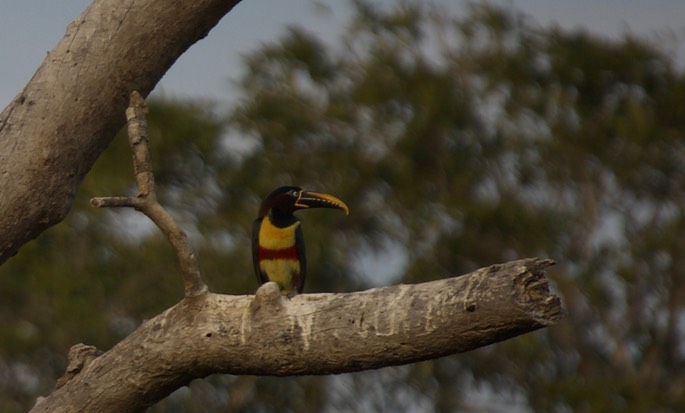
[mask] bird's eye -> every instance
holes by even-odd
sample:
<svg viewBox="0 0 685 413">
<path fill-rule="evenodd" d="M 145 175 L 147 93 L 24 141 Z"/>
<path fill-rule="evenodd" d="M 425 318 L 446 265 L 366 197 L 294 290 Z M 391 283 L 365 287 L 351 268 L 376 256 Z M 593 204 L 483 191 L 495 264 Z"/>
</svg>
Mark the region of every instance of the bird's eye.
<svg viewBox="0 0 685 413">
<path fill-rule="evenodd" d="M 291 195 L 294 197 L 298 197 L 299 194 L 297 190 L 293 190 L 292 192 L 291 190 Z"/>
</svg>

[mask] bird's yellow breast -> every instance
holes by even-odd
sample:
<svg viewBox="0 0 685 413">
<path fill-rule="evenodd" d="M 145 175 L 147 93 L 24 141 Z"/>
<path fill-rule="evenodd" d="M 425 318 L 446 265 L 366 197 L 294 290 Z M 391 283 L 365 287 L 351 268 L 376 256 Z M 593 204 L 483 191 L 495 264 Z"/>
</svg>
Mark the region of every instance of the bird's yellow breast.
<svg viewBox="0 0 685 413">
<path fill-rule="evenodd" d="M 288 227 L 280 228 L 273 225 L 268 217 L 265 217 L 259 229 L 259 245 L 264 248 L 271 249 L 282 249 L 294 246 L 296 241 L 295 237 L 297 227 L 300 225 L 300 222 L 296 222 Z"/>
<path fill-rule="evenodd" d="M 277 282 L 284 296 L 295 290 L 298 278 L 301 270 L 300 263 L 297 261 L 281 259 L 268 260 L 259 261 L 260 270 L 267 274 L 269 281 Z"/>
</svg>

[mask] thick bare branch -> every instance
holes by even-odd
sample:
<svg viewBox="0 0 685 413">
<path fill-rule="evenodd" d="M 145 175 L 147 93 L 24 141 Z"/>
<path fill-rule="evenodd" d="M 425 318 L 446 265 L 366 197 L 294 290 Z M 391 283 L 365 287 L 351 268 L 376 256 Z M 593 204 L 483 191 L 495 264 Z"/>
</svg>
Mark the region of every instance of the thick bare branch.
<svg viewBox="0 0 685 413">
<path fill-rule="evenodd" d="M 0 246 L 0 264 L 17 252 L 20 247 L 48 227 L 62 220 L 69 209 L 81 180 L 124 123 L 123 115 L 131 91 L 137 90 L 146 96 L 177 58 L 191 45 L 204 36 L 239 0 L 141 0 L 135 1 L 96 0 L 68 27 L 64 37 L 48 55 L 29 83 L 0 115 Z"/>
<path fill-rule="evenodd" d="M 282 297 L 275 283 L 264 284 L 254 296 L 231 296 L 207 294 L 187 299 L 149 321 L 109 351 L 85 364 L 51 395 L 38 403 L 31 412 L 131 412 L 147 407 L 192 379 L 218 373 L 269 375 L 295 375 L 341 373 L 408 363 L 471 350 L 554 324 L 563 315 L 559 298 L 549 293 L 544 269 L 553 263 L 549 260 L 527 259 L 481 269 L 464 276 L 415 285 L 401 285 L 343 294 L 304 294 L 290 299 Z"/>
<path fill-rule="evenodd" d="M 128 124 L 128 138 L 132 153 L 134 172 L 139 194 L 135 198 L 123 197 L 100 197 L 91 199 L 91 204 L 96 207 L 132 207 L 142 212 L 153 221 L 169 241 L 176 252 L 184 278 L 185 297 L 189 297 L 205 293 L 209 290 L 202 280 L 198 261 L 185 232 L 181 229 L 173 218 L 157 201 L 155 182 L 153 171 L 147 131 L 147 108 L 143 97 L 135 90 L 131 94 L 129 107 L 126 112 Z"/>
</svg>

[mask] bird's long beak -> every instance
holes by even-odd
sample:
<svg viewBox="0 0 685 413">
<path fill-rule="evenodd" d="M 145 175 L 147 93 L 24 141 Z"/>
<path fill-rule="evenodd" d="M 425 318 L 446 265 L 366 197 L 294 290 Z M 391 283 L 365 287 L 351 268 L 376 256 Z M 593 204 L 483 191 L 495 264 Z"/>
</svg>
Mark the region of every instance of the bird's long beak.
<svg viewBox="0 0 685 413">
<path fill-rule="evenodd" d="M 339 209 L 345 212 L 347 216 L 349 213 L 349 208 L 343 201 L 336 197 L 328 194 L 302 190 L 298 199 L 295 204 L 296 208 L 300 209 L 313 208 L 330 208 Z"/>
</svg>

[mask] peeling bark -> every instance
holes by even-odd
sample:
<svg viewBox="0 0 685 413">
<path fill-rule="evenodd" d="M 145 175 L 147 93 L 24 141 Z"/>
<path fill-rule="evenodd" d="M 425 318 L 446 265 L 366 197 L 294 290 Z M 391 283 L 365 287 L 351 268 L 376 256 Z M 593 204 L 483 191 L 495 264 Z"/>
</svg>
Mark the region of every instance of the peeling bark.
<svg viewBox="0 0 685 413">
<path fill-rule="evenodd" d="M 105 353 L 89 360 L 76 371 L 66 372 L 70 375 L 54 393 L 38 402 L 30 412 L 132 412 L 148 407 L 189 381 L 215 373 L 270 375 L 314 375 L 350 372 L 409 363 L 467 351 L 554 324 L 562 315 L 560 299 L 549 292 L 544 270 L 552 261 L 533 258 L 484 268 L 463 276 L 414 285 L 400 285 L 342 294 L 303 294 L 290 299 L 281 296 L 275 283 L 264 284 L 254 296 L 228 296 L 209 293 L 185 299 L 175 306 L 140 326 L 134 333 Z"/>
</svg>

